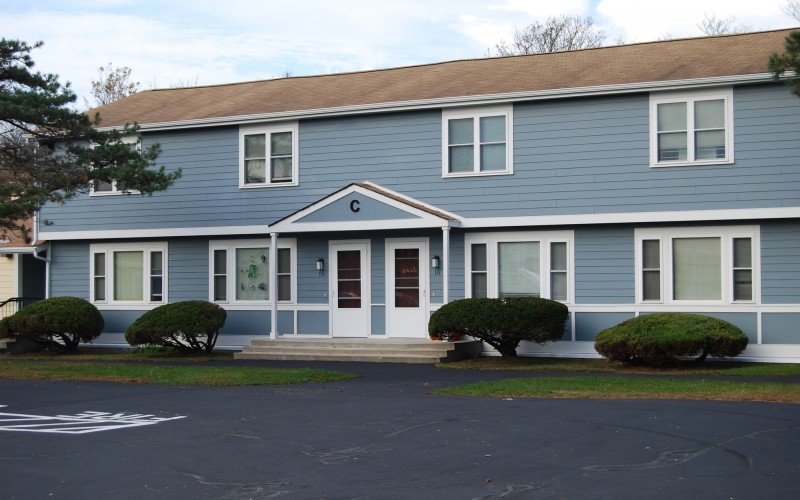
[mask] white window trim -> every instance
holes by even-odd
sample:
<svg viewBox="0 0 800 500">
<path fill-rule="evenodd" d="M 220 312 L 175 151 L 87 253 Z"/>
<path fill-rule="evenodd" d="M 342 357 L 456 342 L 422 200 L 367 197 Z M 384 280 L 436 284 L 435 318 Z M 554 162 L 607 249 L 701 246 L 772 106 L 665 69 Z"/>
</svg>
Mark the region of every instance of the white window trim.
<svg viewBox="0 0 800 500">
<path fill-rule="evenodd" d="M 711 306 L 728 305 L 737 305 L 750 306 L 760 304 L 761 297 L 760 276 L 760 226 L 711 226 L 703 227 L 635 228 L 635 237 L 635 269 L 636 303 L 648 305 L 662 304 L 667 305 L 707 305 Z M 673 287 L 672 240 L 678 238 L 703 238 L 701 237 L 721 238 L 721 300 L 673 300 Z M 734 238 L 751 238 L 752 248 L 752 288 L 753 300 L 733 300 L 734 287 L 732 283 L 733 269 L 733 242 Z M 661 277 L 660 281 L 661 301 L 643 300 L 643 269 L 642 240 L 660 240 L 660 249 Z"/>
<path fill-rule="evenodd" d="M 94 186 L 94 181 L 91 182 L 89 196 L 94 197 L 117 196 L 129 194 L 139 194 L 139 191 L 135 190 L 123 191 L 117 189 L 117 183 L 115 179 L 111 183 L 112 187 L 111 191 L 95 191 Z M 137 152 L 141 152 L 142 146 L 140 135 L 130 135 L 121 137 L 121 142 L 125 144 L 135 144 Z M 91 145 L 90 147 L 95 147 L 95 145 Z"/>
<path fill-rule="evenodd" d="M 649 102 L 650 142 L 650 166 L 654 168 L 683 166 L 721 165 L 734 163 L 734 146 L 733 91 L 731 87 L 709 90 L 699 90 L 688 92 L 676 92 L 650 93 Z M 725 112 L 725 131 L 726 157 L 722 159 L 700 160 L 694 160 L 694 129 L 687 129 L 687 161 L 658 161 L 658 132 L 657 113 L 659 104 L 682 102 L 687 103 L 687 126 L 694 123 L 694 109 L 693 102 L 701 100 L 713 100 L 716 99 L 723 99 Z"/>
<path fill-rule="evenodd" d="M 213 240 L 209 242 L 208 264 L 208 300 L 230 310 L 268 310 L 272 304 L 272 298 L 276 295 L 277 291 L 270 290 L 270 299 L 262 301 L 258 300 L 236 300 L 235 295 L 235 274 L 229 271 L 235 269 L 235 249 L 240 248 L 265 248 L 269 254 L 270 246 L 270 239 L 237 239 L 233 240 Z M 214 301 L 214 254 L 215 250 L 226 250 L 226 269 L 227 301 Z M 290 249 L 291 295 L 291 300 L 287 301 L 279 300 L 278 305 L 292 305 L 297 303 L 297 241 L 293 238 L 278 239 L 278 249 Z M 272 273 L 274 263 L 270 263 L 270 273 Z M 268 277 L 269 283 L 272 277 Z"/>
<path fill-rule="evenodd" d="M 451 109 L 442 110 L 442 178 L 448 178 L 483 176 L 513 175 L 513 105 L 500 105 L 499 106 Z M 493 171 L 480 171 L 480 157 L 479 136 L 480 130 L 478 125 L 480 117 L 493 116 L 501 116 L 505 116 L 506 126 L 506 169 Z M 474 151 L 475 159 L 473 172 L 463 172 L 453 173 L 449 172 L 449 119 L 473 118 L 476 123 L 474 130 Z"/>
<path fill-rule="evenodd" d="M 465 235 L 465 297 L 470 298 L 472 291 L 472 259 L 471 250 L 473 244 L 487 244 L 487 296 L 497 298 L 499 289 L 499 283 L 497 253 L 498 243 L 515 242 L 540 242 L 540 297 L 549 299 L 551 291 L 550 255 L 551 243 L 562 242 L 566 243 L 567 251 L 567 300 L 562 302 L 566 304 L 574 304 L 575 300 L 574 243 L 574 231 L 564 231 L 534 232 L 529 231 L 519 232 L 505 232 L 471 233 Z"/>
<path fill-rule="evenodd" d="M 288 123 L 266 124 L 243 126 L 239 126 L 239 187 L 244 189 L 273 188 L 287 186 L 297 186 L 299 183 L 299 129 L 298 122 L 292 122 Z M 269 150 L 270 145 L 269 134 L 282 132 L 292 132 L 292 180 L 289 182 L 270 182 L 271 170 Z M 265 134 L 267 147 L 266 164 L 266 178 L 264 183 L 245 183 L 245 135 Z"/>
<path fill-rule="evenodd" d="M 168 303 L 168 267 L 169 258 L 167 242 L 148 242 L 146 243 L 125 243 L 91 244 L 89 254 L 89 284 L 90 302 L 100 309 L 152 309 L 158 306 Z M 114 279 L 113 252 L 138 251 L 143 252 L 143 301 L 118 301 L 113 299 Z M 150 301 L 150 256 L 151 252 L 162 252 L 162 301 Z M 95 301 L 95 291 L 94 278 L 96 274 L 94 254 L 105 253 L 105 300 Z"/>
</svg>

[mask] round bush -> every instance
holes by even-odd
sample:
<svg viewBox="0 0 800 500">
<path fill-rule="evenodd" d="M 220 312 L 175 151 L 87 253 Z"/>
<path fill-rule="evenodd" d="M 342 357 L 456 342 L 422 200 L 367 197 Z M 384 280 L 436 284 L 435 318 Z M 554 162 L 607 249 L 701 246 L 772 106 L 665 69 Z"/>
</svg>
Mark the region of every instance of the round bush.
<svg viewBox="0 0 800 500">
<path fill-rule="evenodd" d="M 126 342 L 134 346 L 151 344 L 170 348 L 180 352 L 212 352 L 220 331 L 225 322 L 227 315 L 225 310 L 218 305 L 206 301 L 194 300 L 162 305 L 142 315 L 127 328 L 125 335 Z"/>
<path fill-rule="evenodd" d="M 630 319 L 599 333 L 595 340 L 595 350 L 606 358 L 627 363 L 659 365 L 674 362 L 680 358 L 695 357 L 698 362 L 704 361 L 707 356 L 718 357 L 735 357 L 747 347 L 748 338 L 737 326 L 719 319 L 701 315 L 677 313 L 660 313 L 644 315 Z"/>
<path fill-rule="evenodd" d="M 7 327 L 10 334 L 29 338 L 38 344 L 53 348 L 75 351 L 81 342 L 89 343 L 103 332 L 104 321 L 102 316 L 95 306 L 83 299 L 75 297 L 56 297 L 35 302 L 23 308 L 7 319 Z"/>
<path fill-rule="evenodd" d="M 516 349 L 521 341 L 530 341 L 542 344 L 548 341 L 556 341 L 562 337 L 568 314 L 568 308 L 560 302 L 534 297 L 515 297 L 502 299 L 476 298 L 457 300 L 444 305 L 432 314 L 428 324 L 429 335 L 433 338 L 451 339 L 457 335 L 468 335 L 488 343 L 504 356 L 516 356 Z"/>
</svg>

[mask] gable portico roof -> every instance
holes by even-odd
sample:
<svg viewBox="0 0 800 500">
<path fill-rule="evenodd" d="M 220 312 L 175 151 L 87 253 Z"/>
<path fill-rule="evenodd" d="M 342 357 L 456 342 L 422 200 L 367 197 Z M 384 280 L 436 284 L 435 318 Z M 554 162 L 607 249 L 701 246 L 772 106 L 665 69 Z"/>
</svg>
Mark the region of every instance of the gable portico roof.
<svg viewBox="0 0 800 500">
<path fill-rule="evenodd" d="M 461 221 L 458 216 L 369 182 L 361 182 L 348 185 L 337 191 L 270 225 L 269 232 L 280 233 L 326 232 L 397 229 L 457 227 Z"/>
<path fill-rule="evenodd" d="M 785 38 L 791 30 L 776 31 L 661 41 L 543 54 L 463 60 L 380 70 L 268 80 L 222 85 L 142 91 L 94 110 L 100 113 L 102 127 L 116 127 L 135 122 L 147 129 L 204 126 L 226 123 L 241 123 L 333 114 L 499 101 L 505 99 L 531 99 L 567 95 L 673 88 L 681 85 L 716 84 L 768 80 L 767 61 L 770 53 L 783 51 Z"/>
</svg>

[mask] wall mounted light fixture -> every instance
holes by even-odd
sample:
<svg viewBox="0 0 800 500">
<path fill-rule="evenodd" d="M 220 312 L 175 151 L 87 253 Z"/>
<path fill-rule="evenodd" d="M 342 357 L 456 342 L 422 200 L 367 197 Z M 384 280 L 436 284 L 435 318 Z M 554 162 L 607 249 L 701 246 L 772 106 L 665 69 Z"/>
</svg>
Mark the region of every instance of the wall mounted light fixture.
<svg viewBox="0 0 800 500">
<path fill-rule="evenodd" d="M 431 267 L 434 269 L 438 269 L 440 266 L 440 260 L 439 256 L 434 256 L 431 261 Z"/>
<path fill-rule="evenodd" d="M 320 276 L 324 276 L 325 268 L 325 262 L 323 258 L 319 258 L 316 262 L 316 268 L 319 273 Z"/>
</svg>

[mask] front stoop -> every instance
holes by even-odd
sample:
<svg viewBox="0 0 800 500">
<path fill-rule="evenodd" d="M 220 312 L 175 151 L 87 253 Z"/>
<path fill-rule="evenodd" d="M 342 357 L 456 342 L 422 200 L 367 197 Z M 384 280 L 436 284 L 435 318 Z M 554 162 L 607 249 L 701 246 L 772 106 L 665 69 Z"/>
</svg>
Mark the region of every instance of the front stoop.
<svg viewBox="0 0 800 500">
<path fill-rule="evenodd" d="M 242 351 L 234 354 L 234 359 L 320 361 L 381 362 L 388 363 L 432 363 L 452 361 L 480 355 L 482 344 L 478 341 L 466 341 L 448 342 L 407 339 L 264 339 L 252 340 L 251 345 L 244 347 Z"/>
</svg>

